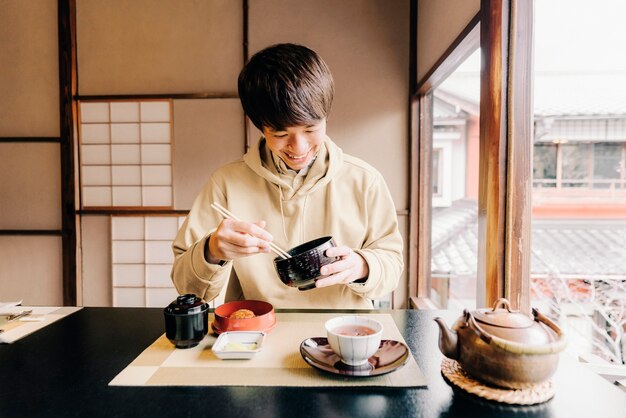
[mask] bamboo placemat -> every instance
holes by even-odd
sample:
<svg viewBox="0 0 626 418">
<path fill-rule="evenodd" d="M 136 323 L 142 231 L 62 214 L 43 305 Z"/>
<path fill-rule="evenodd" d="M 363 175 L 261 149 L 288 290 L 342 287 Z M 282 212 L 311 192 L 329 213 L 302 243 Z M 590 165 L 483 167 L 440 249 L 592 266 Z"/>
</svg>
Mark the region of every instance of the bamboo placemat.
<svg viewBox="0 0 626 418">
<path fill-rule="evenodd" d="M 16 306 L 9 309 L 3 309 L 2 313 L 16 313 L 28 310 L 33 310 L 32 314 L 26 317 L 5 324 L 0 327 L 2 331 L 0 334 L 0 343 L 12 343 L 22 338 L 57 321 L 62 318 L 83 308 L 80 307 L 38 307 Z"/>
<path fill-rule="evenodd" d="M 309 366 L 301 357 L 299 348 L 302 341 L 311 337 L 326 337 L 324 322 L 339 314 L 303 313 L 277 313 L 277 325 L 265 338 L 262 350 L 249 360 L 221 360 L 214 355 L 211 348 L 217 337 L 209 333 L 198 346 L 188 349 L 175 349 L 172 343 L 163 335 L 145 350 L 110 382 L 110 386 L 289 386 L 312 387 L 351 386 L 372 387 L 415 387 L 426 386 L 426 381 L 412 355 L 404 366 L 393 372 L 384 375 L 372 377 L 357 377 L 339 376 L 323 372 Z M 390 314 L 364 314 L 380 321 L 384 325 L 383 339 L 404 340 Z"/>
<path fill-rule="evenodd" d="M 466 373 L 457 361 L 443 357 L 441 366 L 442 374 L 449 382 L 467 392 L 485 399 L 508 404 L 527 405 L 531 405 L 541 403 L 547 401 L 553 397 L 555 393 L 553 382 L 550 380 L 521 389 L 509 389 L 487 385 L 474 379 Z"/>
</svg>

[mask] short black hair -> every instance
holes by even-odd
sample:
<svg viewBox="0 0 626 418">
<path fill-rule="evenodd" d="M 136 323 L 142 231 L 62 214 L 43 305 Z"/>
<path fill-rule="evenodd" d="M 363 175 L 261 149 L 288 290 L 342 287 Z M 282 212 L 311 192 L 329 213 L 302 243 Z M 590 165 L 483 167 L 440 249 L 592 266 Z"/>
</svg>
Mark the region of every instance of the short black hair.
<svg viewBox="0 0 626 418">
<path fill-rule="evenodd" d="M 244 111 L 258 129 L 263 130 L 263 125 L 278 131 L 290 126 L 306 125 L 327 118 L 331 108 L 334 92 L 334 81 L 329 68 L 322 58 L 313 50 L 300 45 L 287 43 L 273 45 L 255 53 L 242 70 L 238 79 L 238 92 Z"/>
</svg>

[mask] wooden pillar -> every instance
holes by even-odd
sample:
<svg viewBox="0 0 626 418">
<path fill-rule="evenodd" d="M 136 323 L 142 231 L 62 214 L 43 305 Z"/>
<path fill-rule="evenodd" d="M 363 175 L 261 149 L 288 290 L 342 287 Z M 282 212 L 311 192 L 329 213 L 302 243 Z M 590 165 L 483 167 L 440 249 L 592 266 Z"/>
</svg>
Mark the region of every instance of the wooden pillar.
<svg viewBox="0 0 626 418">
<path fill-rule="evenodd" d="M 508 178 L 506 212 L 507 225 L 505 240 L 506 249 L 505 268 L 505 297 L 510 300 L 512 306 L 530 314 L 530 286 L 532 210 L 532 179 L 533 119 L 533 1 L 521 0 L 512 0 L 510 12 L 509 62 L 508 71 L 509 77 L 508 112 L 508 153 L 507 168 Z"/>
<path fill-rule="evenodd" d="M 74 140 L 76 108 L 74 100 L 77 88 L 75 32 L 76 28 L 75 12 L 76 8 L 75 0 L 58 0 L 58 44 L 59 66 L 60 110 L 60 145 L 61 167 L 62 240 L 63 290 L 63 303 L 67 306 L 74 306 L 78 303 L 77 290 L 77 230 L 76 213 Z"/>
<path fill-rule="evenodd" d="M 480 117 L 479 220 L 478 241 L 480 257 L 478 261 L 478 281 L 482 281 L 477 298 L 477 306 L 490 306 L 500 297 L 508 297 L 513 307 L 527 312 L 529 308 L 529 284 L 531 210 L 532 94 L 532 1 L 506 0 L 481 0 L 481 36 L 482 60 Z"/>
<path fill-rule="evenodd" d="M 480 155 L 479 178 L 478 237 L 479 254 L 477 307 L 491 306 L 495 300 L 504 296 L 505 210 L 507 138 L 507 106 L 508 18 L 508 0 L 481 0 L 481 37 L 482 63 L 480 99 Z"/>
</svg>

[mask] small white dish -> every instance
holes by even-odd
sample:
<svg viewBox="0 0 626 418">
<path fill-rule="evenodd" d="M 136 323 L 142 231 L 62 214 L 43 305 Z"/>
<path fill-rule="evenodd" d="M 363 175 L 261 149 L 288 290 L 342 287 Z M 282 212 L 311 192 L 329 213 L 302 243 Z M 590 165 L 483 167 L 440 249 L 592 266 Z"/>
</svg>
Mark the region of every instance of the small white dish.
<svg viewBox="0 0 626 418">
<path fill-rule="evenodd" d="M 212 350 L 219 359 L 251 359 L 255 354 L 261 350 L 265 333 L 256 331 L 230 331 L 221 333 L 213 345 Z"/>
</svg>

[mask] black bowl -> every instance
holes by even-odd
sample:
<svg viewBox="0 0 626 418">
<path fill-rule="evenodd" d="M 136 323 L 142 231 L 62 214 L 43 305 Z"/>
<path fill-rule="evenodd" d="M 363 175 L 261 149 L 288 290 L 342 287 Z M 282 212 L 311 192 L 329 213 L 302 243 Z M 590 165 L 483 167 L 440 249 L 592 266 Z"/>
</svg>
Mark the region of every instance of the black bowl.
<svg viewBox="0 0 626 418">
<path fill-rule="evenodd" d="M 326 276 L 321 276 L 320 269 L 324 265 L 329 264 L 340 258 L 336 257 L 327 257 L 325 253 L 327 249 L 336 246 L 331 236 L 325 236 L 302 244 L 291 249 L 287 253 L 292 257 L 285 259 L 278 257 L 274 259 L 275 268 L 281 281 L 288 286 L 295 287 L 301 290 L 307 290 L 315 288 L 315 281 Z"/>
<path fill-rule="evenodd" d="M 196 346 L 204 337 L 208 331 L 208 315 L 209 305 L 200 298 L 192 294 L 180 295 L 167 307 L 164 310 L 166 337 L 174 344 L 176 348 L 190 348 Z"/>
</svg>

